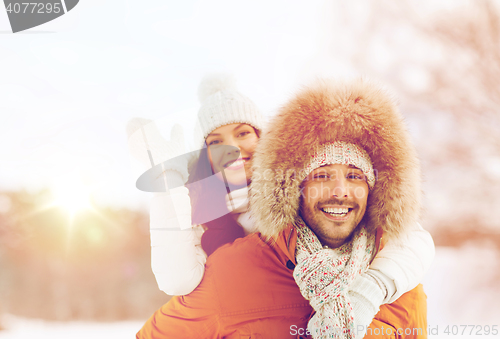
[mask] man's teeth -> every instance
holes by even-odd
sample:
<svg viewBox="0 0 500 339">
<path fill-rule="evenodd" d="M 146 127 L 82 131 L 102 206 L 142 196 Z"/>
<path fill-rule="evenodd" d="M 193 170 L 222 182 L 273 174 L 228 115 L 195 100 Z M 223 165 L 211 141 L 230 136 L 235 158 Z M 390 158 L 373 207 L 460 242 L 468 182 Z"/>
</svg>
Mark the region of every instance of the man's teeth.
<svg viewBox="0 0 500 339">
<path fill-rule="evenodd" d="M 231 163 L 230 165 L 226 166 L 226 168 L 235 167 L 242 165 L 244 165 L 245 161 L 242 159 L 238 159 L 240 160 L 237 160 Z"/>
<path fill-rule="evenodd" d="M 323 208 L 322 210 L 327 213 L 332 214 L 339 216 L 345 216 L 349 211 L 349 209 L 347 208 Z"/>
</svg>

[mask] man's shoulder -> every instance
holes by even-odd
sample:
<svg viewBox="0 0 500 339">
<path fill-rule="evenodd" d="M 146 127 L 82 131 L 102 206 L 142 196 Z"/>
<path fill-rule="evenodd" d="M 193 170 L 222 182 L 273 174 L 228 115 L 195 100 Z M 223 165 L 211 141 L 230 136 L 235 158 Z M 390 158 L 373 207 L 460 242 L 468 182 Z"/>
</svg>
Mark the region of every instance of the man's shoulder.
<svg viewBox="0 0 500 339">
<path fill-rule="evenodd" d="M 257 258 L 264 256 L 268 257 L 274 253 L 276 253 L 276 249 L 273 244 L 264 240 L 259 233 L 254 233 L 242 238 L 237 239 L 233 242 L 225 245 L 216 250 L 212 255 L 210 255 L 207 261 L 207 267 L 226 268 L 226 265 L 236 261 L 246 261 L 258 262 Z"/>
<path fill-rule="evenodd" d="M 311 310 L 309 304 L 303 297 L 293 278 L 293 270 L 287 264 L 287 257 L 274 242 L 268 241 L 258 234 L 252 234 L 230 244 L 223 246 L 212 254 L 207 261 L 203 284 L 210 287 L 215 295 L 222 315 L 233 314 L 239 314 L 245 318 L 252 314 L 265 318 L 272 314 L 290 317 L 291 312 L 297 312 L 298 317 L 309 317 Z"/>
<path fill-rule="evenodd" d="M 219 286 L 233 285 L 237 280 L 244 285 L 247 279 L 256 277 L 263 278 L 272 274 L 283 271 L 288 271 L 286 254 L 277 246 L 275 242 L 268 241 L 258 233 L 254 233 L 243 238 L 238 239 L 232 243 L 224 245 L 209 256 L 206 263 L 205 278 L 215 282 Z M 231 277 L 230 283 L 225 279 Z"/>
</svg>

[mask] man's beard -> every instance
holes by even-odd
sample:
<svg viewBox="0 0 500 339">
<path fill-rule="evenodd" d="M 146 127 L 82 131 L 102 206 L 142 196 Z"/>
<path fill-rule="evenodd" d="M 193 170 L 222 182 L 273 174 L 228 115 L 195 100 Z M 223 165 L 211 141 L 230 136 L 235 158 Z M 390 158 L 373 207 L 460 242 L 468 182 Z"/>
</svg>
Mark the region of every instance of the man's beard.
<svg viewBox="0 0 500 339">
<path fill-rule="evenodd" d="M 358 214 L 360 207 L 355 201 L 341 200 L 334 198 L 322 201 L 318 201 L 312 208 L 307 207 L 302 200 L 299 213 L 305 223 L 315 234 L 323 245 L 327 245 L 332 246 L 331 243 L 338 243 L 342 244 L 349 241 L 351 236 L 360 224 L 364 214 L 360 216 Z M 329 220 L 322 214 L 327 213 L 322 210 L 322 206 L 327 206 L 330 205 L 336 205 L 350 208 L 349 213 L 353 213 L 347 221 L 341 221 Z"/>
</svg>

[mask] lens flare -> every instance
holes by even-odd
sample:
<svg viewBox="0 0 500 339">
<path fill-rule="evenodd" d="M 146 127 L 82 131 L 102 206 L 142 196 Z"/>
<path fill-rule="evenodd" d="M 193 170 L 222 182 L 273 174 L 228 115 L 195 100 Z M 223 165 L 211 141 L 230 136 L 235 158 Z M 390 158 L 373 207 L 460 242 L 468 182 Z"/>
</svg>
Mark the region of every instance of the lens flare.
<svg viewBox="0 0 500 339">
<path fill-rule="evenodd" d="M 90 196 L 91 197 L 90 191 L 79 178 L 67 178 L 66 180 L 62 180 L 54 185 L 53 191 L 55 198 L 54 205 L 64 209 L 73 216 L 78 213 L 91 208 Z"/>
</svg>

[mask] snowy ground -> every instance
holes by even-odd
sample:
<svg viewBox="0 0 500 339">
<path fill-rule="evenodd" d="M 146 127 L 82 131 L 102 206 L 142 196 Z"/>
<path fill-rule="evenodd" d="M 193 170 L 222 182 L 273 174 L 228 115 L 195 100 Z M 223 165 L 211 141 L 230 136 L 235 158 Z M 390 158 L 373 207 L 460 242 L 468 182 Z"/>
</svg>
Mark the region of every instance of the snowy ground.
<svg viewBox="0 0 500 339">
<path fill-rule="evenodd" d="M 0 332 L 0 339 L 70 339 L 89 339 L 87 338 L 98 339 L 131 338 L 135 338 L 135 334 L 142 326 L 145 321 L 132 321 L 108 323 L 72 322 L 60 323 L 37 320 L 31 320 L 10 316 L 4 318 L 4 324 L 8 329 Z"/>
<path fill-rule="evenodd" d="M 500 338 L 500 334 L 491 335 L 493 324 L 500 333 L 500 291 L 498 287 L 498 281 L 500 277 L 500 253 L 491 246 L 485 244 L 480 246 L 476 245 L 465 246 L 459 249 L 442 247 L 436 249 L 436 258 L 424 282 L 424 287 L 428 296 L 428 313 L 429 337 L 434 339 L 451 338 Z M 134 321 L 110 323 L 98 323 L 78 322 L 58 323 L 24 319 L 12 316 L 5 316 L 1 322 L 7 329 L 0 332 L 0 339 L 45 339 L 90 338 L 94 339 L 125 338 L 133 338 L 135 334 L 142 326 L 144 321 Z M 490 335 L 486 335 L 488 328 Z"/>
</svg>

